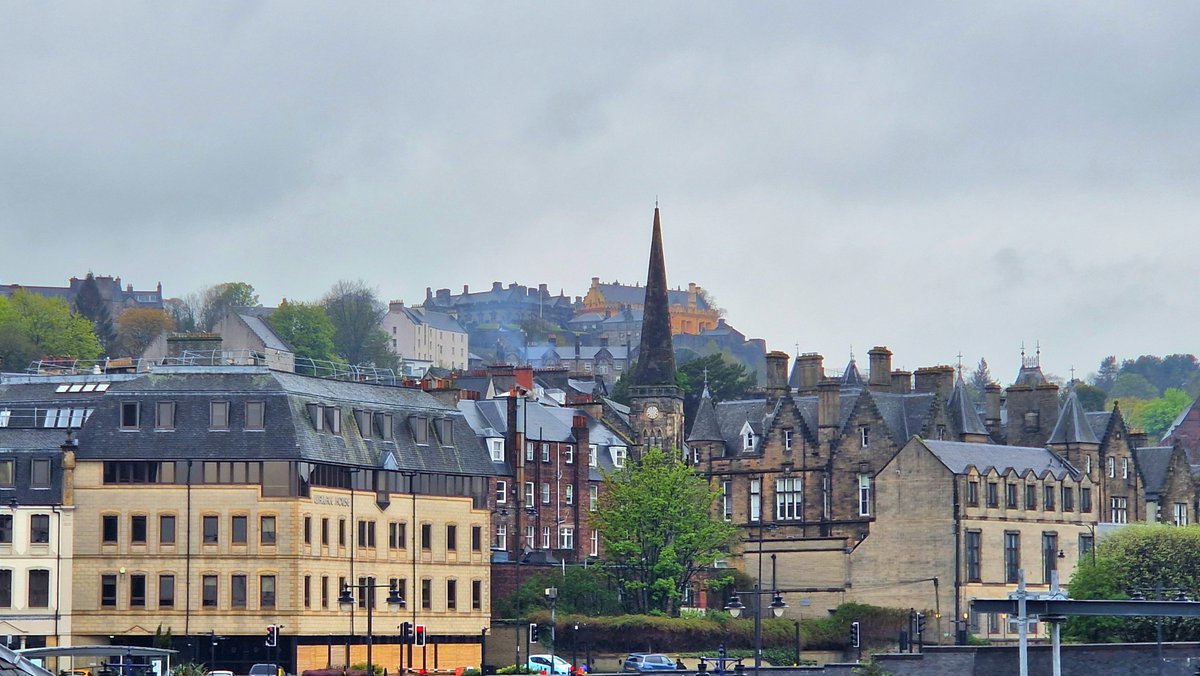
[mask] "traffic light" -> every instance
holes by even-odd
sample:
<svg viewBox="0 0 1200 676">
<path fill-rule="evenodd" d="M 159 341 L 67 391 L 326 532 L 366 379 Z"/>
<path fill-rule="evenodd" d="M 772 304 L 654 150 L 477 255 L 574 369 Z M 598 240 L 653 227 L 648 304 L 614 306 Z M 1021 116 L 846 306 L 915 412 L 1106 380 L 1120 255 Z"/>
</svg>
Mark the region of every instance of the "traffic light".
<svg viewBox="0 0 1200 676">
<path fill-rule="evenodd" d="M 530 623 L 528 629 L 528 642 L 532 644 L 538 642 L 538 635 L 539 625 L 536 623 Z"/>
<path fill-rule="evenodd" d="M 924 613 L 916 613 L 916 631 L 918 635 L 922 635 L 924 633 L 926 626 L 926 617 Z"/>
<path fill-rule="evenodd" d="M 413 642 L 413 625 L 409 622 L 406 621 L 401 623 L 400 628 L 401 644 L 408 644 Z"/>
<path fill-rule="evenodd" d="M 267 626 L 267 632 L 265 644 L 268 647 L 276 647 L 278 642 L 278 626 L 273 624 Z"/>
<path fill-rule="evenodd" d="M 414 645 L 419 646 L 426 646 L 426 629 L 425 625 L 421 625 L 415 625 L 414 636 Z"/>
<path fill-rule="evenodd" d="M 861 642 L 860 623 L 857 621 L 851 622 L 850 633 L 851 647 L 857 648 L 861 646 Z"/>
</svg>

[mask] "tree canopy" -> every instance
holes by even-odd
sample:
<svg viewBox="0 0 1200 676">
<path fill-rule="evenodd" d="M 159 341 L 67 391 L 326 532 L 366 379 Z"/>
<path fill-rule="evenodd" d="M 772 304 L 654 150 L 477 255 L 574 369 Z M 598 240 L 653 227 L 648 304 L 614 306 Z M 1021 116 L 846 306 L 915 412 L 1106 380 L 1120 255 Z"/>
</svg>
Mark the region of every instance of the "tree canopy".
<svg viewBox="0 0 1200 676">
<path fill-rule="evenodd" d="M 18 290 L 9 298 L 0 297 L 0 326 L 11 327 L 0 333 L 0 340 L 7 339 L 5 346 L 0 346 L 0 352 L 12 354 L 5 361 L 8 369 L 18 365 L 23 370 L 29 363 L 12 364 L 9 360 L 14 357 L 18 359 L 28 355 L 27 349 L 33 347 L 33 359 L 41 357 L 63 357 L 94 361 L 104 350 L 95 333 L 92 322 L 72 311 L 66 300 L 38 295 L 24 290 Z"/>
<path fill-rule="evenodd" d="M 86 318 L 93 323 L 93 330 L 106 351 L 111 352 L 118 349 L 117 344 L 117 337 L 108 303 L 101 296 L 98 285 L 92 272 L 88 272 L 80 286 L 74 301 L 74 310 L 80 315 Z"/>
<path fill-rule="evenodd" d="M 318 305 L 289 301 L 285 299 L 276 310 L 266 319 L 282 340 L 290 346 L 297 357 L 320 361 L 340 361 L 334 346 L 333 338 L 335 331 L 333 324 L 322 307 Z"/>
<path fill-rule="evenodd" d="M 1181 589 L 1193 599 L 1200 593 L 1200 567 L 1197 563 L 1200 550 L 1200 526 L 1179 527 L 1157 524 L 1127 526 L 1100 539 L 1093 564 L 1089 557 L 1082 557 L 1071 579 L 1070 594 L 1073 599 L 1128 599 L 1139 589 L 1148 598 L 1153 598 L 1160 585 L 1169 600 Z M 1146 642 L 1155 640 L 1155 617 L 1076 617 L 1068 619 L 1064 635 L 1076 640 L 1094 642 Z M 1183 618 L 1163 617 L 1162 622 L 1165 641 L 1200 641 L 1200 618 Z"/>
<path fill-rule="evenodd" d="M 174 330 L 175 324 L 171 317 L 163 310 L 152 308 L 128 308 L 117 319 L 117 344 L 120 354 L 135 357 L 141 356 L 150 345 L 162 334 Z"/>
<path fill-rule="evenodd" d="M 198 318 L 198 328 L 210 332 L 233 307 L 252 307 L 260 305 L 259 298 L 252 285 L 244 282 L 226 282 L 208 288 L 200 293 L 200 306 L 194 310 Z"/>
<path fill-rule="evenodd" d="M 399 362 L 397 356 L 388 349 L 388 337 L 379 326 L 388 310 L 375 291 L 362 280 L 354 281 L 341 280 L 334 285 L 320 303 L 331 321 L 335 331 L 333 339 L 337 354 L 351 364 L 371 364 L 383 368 L 395 368 Z"/>
<path fill-rule="evenodd" d="M 684 409 L 686 425 L 689 429 L 702 396 L 706 380 L 712 397 L 717 401 L 730 401 L 742 398 L 756 385 L 757 377 L 755 373 L 748 370 L 744 364 L 726 358 L 719 353 L 683 362 L 677 368 L 677 372 L 684 377 L 677 379 L 684 395 Z"/>
<path fill-rule="evenodd" d="M 654 611 L 676 614 L 686 589 L 699 571 L 712 565 L 736 540 L 736 526 L 713 517 L 713 507 L 719 494 L 687 465 L 676 461 L 660 449 L 652 448 L 638 461 L 630 461 L 624 468 L 604 477 L 597 511 L 591 513 L 590 522 L 600 533 L 608 560 L 622 588 L 626 590 L 630 611 L 644 613 Z"/>
</svg>

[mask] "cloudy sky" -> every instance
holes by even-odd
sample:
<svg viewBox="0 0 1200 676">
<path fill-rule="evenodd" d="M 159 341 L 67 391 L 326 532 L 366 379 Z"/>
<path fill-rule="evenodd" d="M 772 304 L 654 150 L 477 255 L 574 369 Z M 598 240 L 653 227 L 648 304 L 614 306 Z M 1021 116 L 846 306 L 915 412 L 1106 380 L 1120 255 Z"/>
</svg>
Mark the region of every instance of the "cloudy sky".
<svg viewBox="0 0 1200 676">
<path fill-rule="evenodd" d="M 268 305 L 286 298 L 314 301 L 339 279 L 364 279 L 385 298 L 420 302 L 427 288 L 517 282 L 582 295 L 592 276 L 625 282 L 644 280 L 653 203 L 662 207 L 669 282 L 707 287 L 734 326 L 780 350 L 821 351 L 832 369 L 879 343 L 892 348 L 896 368 L 987 359 L 1002 382 L 1015 376 L 1021 344 L 1041 344 L 1044 369 L 1060 375 L 1093 372 L 1102 356 L 1199 352 L 1200 316 L 1195 307 L 1200 205 L 1200 6 L 1193 3 L 489 2 L 7 3 L 0 15 L 0 283 L 59 285 L 90 270 L 177 297 L 222 281 L 248 281 Z"/>
</svg>

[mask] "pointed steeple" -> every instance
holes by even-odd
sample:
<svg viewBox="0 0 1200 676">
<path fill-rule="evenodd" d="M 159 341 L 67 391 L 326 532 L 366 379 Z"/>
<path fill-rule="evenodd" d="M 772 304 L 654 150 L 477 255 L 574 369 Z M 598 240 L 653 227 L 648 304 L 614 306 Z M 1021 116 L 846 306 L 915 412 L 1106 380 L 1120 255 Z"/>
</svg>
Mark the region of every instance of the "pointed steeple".
<svg viewBox="0 0 1200 676">
<path fill-rule="evenodd" d="M 687 438 L 687 443 L 700 442 L 723 442 L 718 416 L 708 388 L 706 384 L 698 407 L 691 431 Z"/>
<path fill-rule="evenodd" d="M 969 396 L 960 370 L 950 397 L 947 403 L 947 410 L 951 418 L 958 429 L 959 433 L 965 436 L 978 436 L 987 437 L 989 433 Z"/>
<path fill-rule="evenodd" d="M 855 358 L 851 355 L 850 360 L 843 375 L 841 383 L 843 387 L 861 387 L 865 384 L 861 376 L 856 364 Z"/>
<path fill-rule="evenodd" d="M 1051 445 L 1082 444 L 1100 444 L 1087 420 L 1085 412 L 1079 401 L 1074 386 L 1069 389 L 1067 398 L 1054 429 L 1047 443 Z"/>
<path fill-rule="evenodd" d="M 668 296 L 659 209 L 656 204 L 654 214 L 653 231 L 647 279 L 643 318 L 637 368 L 633 382 L 633 386 L 675 386 L 676 371 L 671 330 Z"/>
</svg>

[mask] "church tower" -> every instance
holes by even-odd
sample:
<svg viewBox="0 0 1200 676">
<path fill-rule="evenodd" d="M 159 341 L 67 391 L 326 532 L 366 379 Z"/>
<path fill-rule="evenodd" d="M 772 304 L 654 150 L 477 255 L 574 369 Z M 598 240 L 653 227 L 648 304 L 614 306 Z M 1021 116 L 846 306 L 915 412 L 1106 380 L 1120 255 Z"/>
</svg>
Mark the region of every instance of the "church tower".
<svg viewBox="0 0 1200 676">
<path fill-rule="evenodd" d="M 684 422 L 682 393 L 675 384 L 676 370 L 673 348 L 659 209 L 655 208 L 639 353 L 631 391 L 630 423 L 637 437 L 638 450 L 642 454 L 647 448 L 658 447 L 678 458 L 683 449 Z"/>
</svg>

